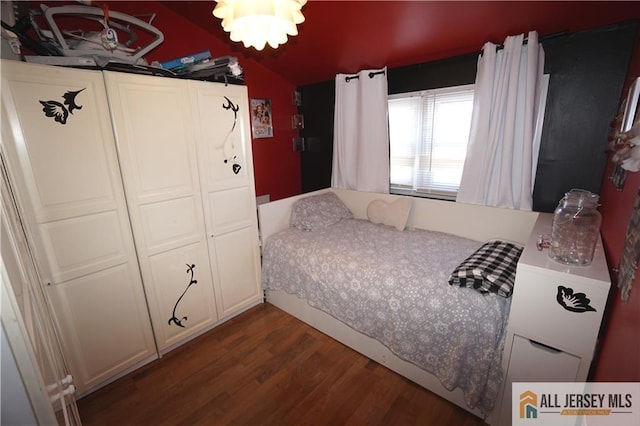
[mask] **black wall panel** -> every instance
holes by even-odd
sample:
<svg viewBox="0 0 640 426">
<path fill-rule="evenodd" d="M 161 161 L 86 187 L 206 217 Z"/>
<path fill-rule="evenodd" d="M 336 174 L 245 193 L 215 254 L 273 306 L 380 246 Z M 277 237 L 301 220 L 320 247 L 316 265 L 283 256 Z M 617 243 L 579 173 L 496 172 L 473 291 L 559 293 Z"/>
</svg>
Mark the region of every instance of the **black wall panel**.
<svg viewBox="0 0 640 426">
<path fill-rule="evenodd" d="M 611 121 L 617 113 L 617 108 L 624 84 L 637 29 L 637 23 L 622 25 L 587 31 L 543 41 L 545 53 L 545 73 L 550 74 L 550 79 L 533 200 L 533 209 L 537 211 L 552 212 L 565 193 L 573 188 L 585 189 L 595 193 L 599 193 L 607 158 L 606 147 Z"/>
<path fill-rule="evenodd" d="M 442 60 L 396 68 L 388 69 L 388 93 L 393 94 L 461 85 L 469 84 L 473 84 L 475 80 L 479 52 L 471 54 L 455 57 Z"/>
<path fill-rule="evenodd" d="M 301 168 L 302 192 L 304 193 L 319 189 L 331 187 L 331 176 L 333 145 L 333 131 L 335 96 L 335 84 L 333 80 L 316 84 L 299 87 L 298 90 L 301 94 L 302 104 L 299 108 L 299 112 L 304 115 L 304 128 L 299 131 L 301 137 L 305 137 L 305 149 L 301 154 Z"/>
</svg>

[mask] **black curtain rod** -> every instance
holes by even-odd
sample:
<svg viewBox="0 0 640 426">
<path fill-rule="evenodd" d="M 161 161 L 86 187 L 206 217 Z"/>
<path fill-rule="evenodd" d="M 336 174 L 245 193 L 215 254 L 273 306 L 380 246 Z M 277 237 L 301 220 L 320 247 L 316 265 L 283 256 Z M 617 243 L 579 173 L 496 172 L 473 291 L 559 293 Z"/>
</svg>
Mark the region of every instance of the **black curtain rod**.
<svg viewBox="0 0 640 426">
<path fill-rule="evenodd" d="M 550 40 L 551 39 L 561 37 L 568 35 L 568 31 L 565 31 L 561 32 L 550 34 L 546 36 L 540 37 L 538 39 L 539 43 Z M 504 49 L 504 45 L 502 44 L 498 44 L 496 49 L 499 50 Z M 523 45 L 527 45 L 528 43 L 528 37 L 525 37 L 523 41 Z"/>
<path fill-rule="evenodd" d="M 368 73 L 369 78 L 373 78 L 375 75 L 384 74 L 386 74 L 385 73 L 384 69 L 383 71 L 371 72 Z M 349 82 L 354 79 L 359 79 L 359 76 L 357 75 L 353 76 L 346 76 L 345 79 L 346 82 Z"/>
</svg>

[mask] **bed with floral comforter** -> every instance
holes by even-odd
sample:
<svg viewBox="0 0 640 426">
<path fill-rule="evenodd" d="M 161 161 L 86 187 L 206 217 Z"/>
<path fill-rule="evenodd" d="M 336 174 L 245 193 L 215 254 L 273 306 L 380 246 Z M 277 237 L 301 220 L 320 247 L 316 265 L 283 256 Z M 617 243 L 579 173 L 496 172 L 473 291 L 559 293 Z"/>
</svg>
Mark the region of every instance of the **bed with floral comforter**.
<svg viewBox="0 0 640 426">
<path fill-rule="evenodd" d="M 511 299 L 491 293 L 482 293 L 470 288 L 449 285 L 449 276 L 460 263 L 482 246 L 480 242 L 444 233 L 409 228 L 400 231 L 393 227 L 360 219 L 347 218 L 312 231 L 291 227 L 273 235 L 268 239 L 263 251 L 263 286 L 265 290 L 282 290 L 307 300 L 310 305 L 327 313 L 358 331 L 381 342 L 399 357 L 435 375 L 447 390 L 461 388 L 468 406 L 486 413 L 491 410 L 500 387 L 504 335 Z"/>
</svg>

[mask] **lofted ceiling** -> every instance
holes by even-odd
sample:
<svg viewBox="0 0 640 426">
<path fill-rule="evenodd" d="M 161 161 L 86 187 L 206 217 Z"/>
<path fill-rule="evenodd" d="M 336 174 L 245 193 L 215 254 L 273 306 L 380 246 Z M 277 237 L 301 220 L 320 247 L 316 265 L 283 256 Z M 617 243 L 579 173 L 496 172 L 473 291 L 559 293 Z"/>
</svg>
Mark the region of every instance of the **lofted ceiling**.
<svg viewBox="0 0 640 426">
<path fill-rule="evenodd" d="M 307 20 L 298 26 L 299 36 L 289 38 L 288 42 L 275 50 L 267 46 L 261 53 L 252 48 L 246 49 L 239 43 L 231 42 L 221 27 L 220 21 L 211 14 L 216 2 L 211 1 L 168 1 L 163 4 L 228 44 L 232 51 L 255 60 L 297 85 L 301 85 L 330 80 L 338 73 L 353 73 L 362 69 L 400 66 L 429 61 L 478 51 L 486 41 L 501 43 L 506 36 L 535 30 L 542 36 L 593 28 L 640 18 L 640 2 L 634 1 L 613 2 L 609 1 L 494 1 L 310 1 L 301 9 Z"/>
</svg>

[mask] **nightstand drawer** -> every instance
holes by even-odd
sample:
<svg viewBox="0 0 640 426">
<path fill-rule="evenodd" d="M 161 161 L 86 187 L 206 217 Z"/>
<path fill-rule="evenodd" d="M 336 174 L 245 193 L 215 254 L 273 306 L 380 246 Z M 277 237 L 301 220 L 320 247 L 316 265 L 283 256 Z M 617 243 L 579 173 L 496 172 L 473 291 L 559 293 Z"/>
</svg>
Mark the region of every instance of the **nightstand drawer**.
<svg viewBox="0 0 640 426">
<path fill-rule="evenodd" d="M 576 380 L 582 362 L 581 358 L 565 352 L 548 348 L 521 336 L 514 335 L 511 347 L 505 347 L 505 352 L 509 354 L 508 372 L 506 377 L 498 425 L 505 426 L 512 424 L 512 383 L 517 382 L 572 382 Z"/>
<path fill-rule="evenodd" d="M 546 347 L 536 342 L 515 334 L 511 350 L 508 378 L 510 382 L 539 382 L 543 381 L 552 382 L 564 381 L 569 382 L 575 381 L 580 365 L 581 359 L 569 353 Z"/>
<path fill-rule="evenodd" d="M 599 330 L 602 317 L 606 304 L 609 286 L 597 281 L 578 276 L 520 264 L 518 268 L 514 289 L 511 314 L 509 320 L 509 329 L 514 333 L 522 335 L 549 346 L 574 354 L 591 357 Z"/>
</svg>

